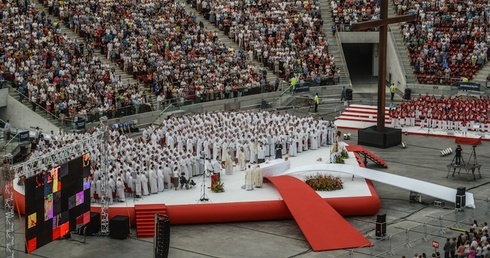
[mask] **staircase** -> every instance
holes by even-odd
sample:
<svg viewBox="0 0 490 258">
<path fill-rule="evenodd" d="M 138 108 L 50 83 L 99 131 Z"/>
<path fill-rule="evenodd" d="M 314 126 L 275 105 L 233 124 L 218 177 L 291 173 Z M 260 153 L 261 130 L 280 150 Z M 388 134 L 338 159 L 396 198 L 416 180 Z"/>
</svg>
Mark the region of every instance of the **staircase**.
<svg viewBox="0 0 490 258">
<path fill-rule="evenodd" d="M 353 104 L 346 108 L 345 110 L 338 119 L 341 120 L 345 120 L 357 122 L 368 122 L 377 123 L 377 106 L 370 106 Z M 385 123 L 387 124 L 391 123 L 391 119 L 389 113 L 389 108 L 385 108 Z"/>
<path fill-rule="evenodd" d="M 331 13 L 331 8 L 328 1 L 320 1 L 320 6 L 321 16 L 324 23 L 322 29 L 326 35 L 328 39 L 328 48 L 329 54 L 334 56 L 336 66 L 340 68 L 340 80 L 339 84 L 350 84 L 351 82 L 350 77 L 348 71 L 347 64 L 344 57 L 343 51 L 340 40 L 338 39 L 338 35 L 334 36 L 332 32 L 331 28 L 334 24 Z"/>
<path fill-rule="evenodd" d="M 470 80 L 476 83 L 481 83 L 481 90 L 483 90 L 486 85 L 485 84 L 487 76 L 490 75 L 490 62 L 487 62 L 475 75 L 473 80 Z"/>
<path fill-rule="evenodd" d="M 360 167 L 365 168 L 366 168 L 366 166 L 363 159 L 359 153 L 358 152 L 354 152 L 355 158 L 356 156 L 356 161 L 357 161 Z"/>
<path fill-rule="evenodd" d="M 66 120 L 64 124 L 59 118 L 54 118 L 54 114 L 50 113 L 46 110 L 39 106 L 37 106 L 36 109 L 35 113 L 39 115 L 50 122 L 54 125 L 60 128 L 67 129 L 71 128 L 71 122 L 67 121 Z M 20 101 L 21 97 L 21 95 L 16 89 L 11 86 L 13 85 L 9 85 L 8 87 L 9 91 L 9 95 L 15 99 L 31 109 L 32 111 L 32 105 L 28 98 L 29 97 L 24 96 L 22 102 Z"/>
<path fill-rule="evenodd" d="M 402 67 L 403 71 L 405 71 L 406 81 L 407 84 L 414 83 L 418 83 L 417 79 L 412 66 L 411 65 L 411 61 L 407 46 L 404 41 L 403 36 L 401 29 L 400 24 L 393 24 L 389 25 L 389 29 L 393 34 L 393 38 L 395 47 L 399 57 L 400 57 L 400 64 Z M 395 11 L 395 7 L 392 1 L 388 1 L 389 4 L 388 9 L 388 17 L 392 17 L 396 16 Z"/>
<path fill-rule="evenodd" d="M 154 236 L 155 224 L 155 214 L 160 214 L 167 215 L 166 204 L 148 204 L 146 205 L 135 205 L 136 229 L 137 237 L 143 238 L 152 237 Z"/>
<path fill-rule="evenodd" d="M 367 165 L 367 159 L 371 160 L 373 162 L 378 165 L 379 165 L 384 168 L 388 168 L 386 162 L 376 155 L 363 147 L 359 145 L 352 145 L 350 146 L 346 146 L 347 150 L 351 152 L 358 153 L 358 154 L 363 156 L 365 160 L 361 163 L 365 164 L 361 167 L 366 167 Z M 359 158 L 358 160 L 358 162 L 360 162 Z M 356 157 L 357 158 L 357 154 Z"/>
<path fill-rule="evenodd" d="M 189 13 L 194 13 L 196 18 L 196 22 L 198 23 L 202 21 L 204 25 L 204 27 L 208 30 L 213 30 L 217 29 L 217 27 L 206 19 L 197 10 L 193 8 L 191 4 L 187 3 L 185 5 L 185 10 Z M 224 35 L 221 30 L 221 33 L 218 33 L 218 37 L 227 47 L 231 47 L 235 50 L 239 50 L 240 48 L 238 44 L 236 43 L 226 35 Z M 273 71 L 268 68 L 263 66 L 262 63 L 255 61 L 257 60 L 252 60 L 252 64 L 258 67 L 264 67 L 267 72 L 266 80 L 271 84 L 273 85 L 277 77 L 273 72 Z"/>
<path fill-rule="evenodd" d="M 143 84 L 138 82 L 133 76 L 123 71 L 120 66 L 108 59 L 106 55 L 102 54 L 97 48 L 94 52 L 94 55 L 99 57 L 102 64 L 108 65 L 112 68 L 115 68 L 116 74 L 116 78 L 120 76 L 123 83 L 137 84 L 141 90 L 142 89 L 146 93 L 148 101 L 150 102 L 153 108 L 157 107 L 156 97 L 152 94 L 150 89 Z M 64 23 L 56 16 L 49 14 L 47 7 L 41 4 L 35 5 L 41 10 L 39 11 L 44 11 L 50 17 L 52 21 L 58 22 L 60 25 L 60 29 L 62 34 L 66 33 L 67 36 L 72 39 L 76 39 L 80 42 L 85 42 L 85 38 L 81 37 L 73 31 L 64 25 Z"/>
</svg>

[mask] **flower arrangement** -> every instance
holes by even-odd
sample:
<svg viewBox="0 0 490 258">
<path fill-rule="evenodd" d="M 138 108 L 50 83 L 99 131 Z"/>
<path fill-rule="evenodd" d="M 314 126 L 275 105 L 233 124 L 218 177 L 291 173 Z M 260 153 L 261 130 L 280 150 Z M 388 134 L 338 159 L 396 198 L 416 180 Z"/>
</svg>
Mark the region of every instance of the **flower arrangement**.
<svg viewBox="0 0 490 258">
<path fill-rule="evenodd" d="M 211 186 L 211 191 L 215 193 L 221 193 L 225 191 L 224 188 L 224 183 L 223 183 L 219 181 L 215 181 Z"/>
<path fill-rule="evenodd" d="M 340 156 L 344 159 L 350 158 L 349 157 L 349 156 L 348 152 L 344 147 L 341 152 L 341 155 Z"/>
<path fill-rule="evenodd" d="M 343 184 L 342 180 L 338 177 L 335 177 L 331 175 L 326 175 L 319 173 L 315 174 L 317 175 L 310 175 L 306 176 L 306 181 L 305 181 L 310 187 L 316 191 L 333 191 L 343 189 Z"/>
<path fill-rule="evenodd" d="M 344 159 L 341 154 L 336 153 L 334 156 L 334 163 L 341 164 L 345 164 L 345 163 Z"/>
</svg>

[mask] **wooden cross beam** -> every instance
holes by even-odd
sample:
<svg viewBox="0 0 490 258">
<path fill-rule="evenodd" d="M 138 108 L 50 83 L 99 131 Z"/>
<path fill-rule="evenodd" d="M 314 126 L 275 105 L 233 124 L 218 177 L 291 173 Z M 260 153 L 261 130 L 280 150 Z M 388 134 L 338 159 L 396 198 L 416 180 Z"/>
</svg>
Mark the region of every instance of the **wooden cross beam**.
<svg viewBox="0 0 490 258">
<path fill-rule="evenodd" d="M 415 19 L 415 15 L 405 15 L 388 18 L 388 0 L 381 0 L 380 13 L 380 19 L 363 22 L 355 23 L 351 25 L 350 29 L 354 31 L 364 30 L 379 27 L 379 38 L 378 61 L 378 77 L 377 116 L 377 132 L 384 132 L 385 123 L 386 87 L 386 67 L 387 39 L 388 25 L 398 23 L 411 21 Z"/>
</svg>

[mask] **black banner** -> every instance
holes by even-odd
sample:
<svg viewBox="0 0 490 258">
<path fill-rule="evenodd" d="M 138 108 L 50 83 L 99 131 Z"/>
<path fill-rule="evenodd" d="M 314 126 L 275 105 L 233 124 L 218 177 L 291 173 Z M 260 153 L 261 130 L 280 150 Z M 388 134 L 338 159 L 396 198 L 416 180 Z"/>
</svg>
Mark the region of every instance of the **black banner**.
<svg viewBox="0 0 490 258">
<path fill-rule="evenodd" d="M 308 92 L 309 90 L 309 85 L 304 84 L 302 85 L 297 85 L 294 87 L 294 91 L 295 93 L 300 92 Z"/>
<path fill-rule="evenodd" d="M 79 120 L 75 122 L 76 126 L 76 129 L 79 130 L 85 129 L 86 123 L 87 122 L 83 119 L 77 119 Z"/>
<path fill-rule="evenodd" d="M 19 135 L 19 141 L 21 142 L 25 141 L 29 141 L 29 131 L 23 131 L 25 132 L 20 132 Z"/>
<path fill-rule="evenodd" d="M 461 90 L 479 91 L 480 91 L 480 84 L 476 83 L 468 82 L 458 82 L 458 89 Z"/>
</svg>

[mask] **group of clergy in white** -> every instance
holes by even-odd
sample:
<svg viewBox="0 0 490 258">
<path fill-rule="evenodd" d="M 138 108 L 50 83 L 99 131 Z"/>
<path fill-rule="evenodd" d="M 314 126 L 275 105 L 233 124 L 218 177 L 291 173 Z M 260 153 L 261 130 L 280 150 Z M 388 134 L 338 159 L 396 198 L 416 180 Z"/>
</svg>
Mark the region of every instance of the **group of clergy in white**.
<svg viewBox="0 0 490 258">
<path fill-rule="evenodd" d="M 142 136 L 136 139 L 120 133 L 116 129 L 110 132 L 107 154 L 108 160 L 108 178 L 103 179 L 100 158 L 101 150 L 98 144 L 89 147 L 93 166 L 92 192 L 95 200 L 102 196 L 101 189 L 102 180 L 108 180 L 107 196 L 111 201 L 124 201 L 127 195 L 138 197 L 159 193 L 166 189 L 182 189 L 180 177 L 190 180 L 194 176 L 221 174 L 223 170 L 228 175 L 241 171 L 247 170 L 247 164 L 251 164 L 251 173 L 257 168 L 257 164 L 263 163 L 268 159 L 280 158 L 287 154 L 294 157 L 301 152 L 333 144 L 337 129 L 331 122 L 324 120 L 316 120 L 309 116 L 300 117 L 286 113 L 274 113 L 265 111 L 255 112 L 239 111 L 241 112 L 218 112 L 170 117 L 159 126 L 150 126 L 143 130 Z M 254 183 L 255 187 L 261 186 L 258 178 Z"/>
</svg>

